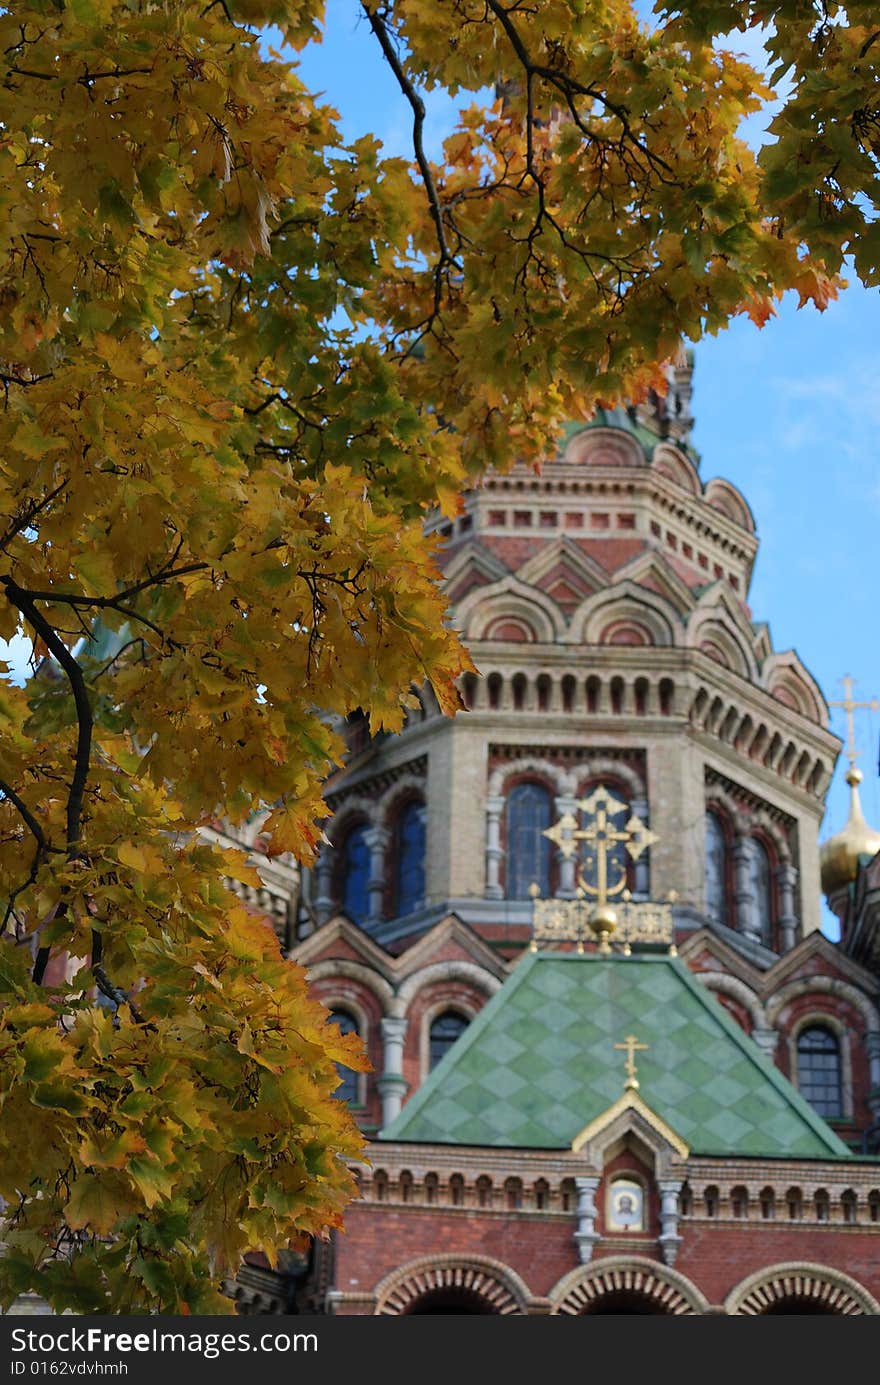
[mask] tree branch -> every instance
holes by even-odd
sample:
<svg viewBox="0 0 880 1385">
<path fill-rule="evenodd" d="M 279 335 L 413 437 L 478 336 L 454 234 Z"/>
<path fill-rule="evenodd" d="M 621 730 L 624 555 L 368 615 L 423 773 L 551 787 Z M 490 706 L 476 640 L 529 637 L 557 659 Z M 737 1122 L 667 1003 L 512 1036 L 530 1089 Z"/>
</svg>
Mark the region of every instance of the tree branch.
<svg viewBox="0 0 880 1385">
<path fill-rule="evenodd" d="M 79 664 L 47 619 L 35 608 L 35 595 L 24 590 L 7 577 L 2 580 L 8 598 L 43 640 L 66 674 L 71 685 L 78 721 L 78 732 L 73 776 L 69 790 L 66 815 L 66 844 L 68 860 L 78 858 L 84 792 L 90 762 L 92 727 L 92 715 L 85 680 Z"/>
</svg>

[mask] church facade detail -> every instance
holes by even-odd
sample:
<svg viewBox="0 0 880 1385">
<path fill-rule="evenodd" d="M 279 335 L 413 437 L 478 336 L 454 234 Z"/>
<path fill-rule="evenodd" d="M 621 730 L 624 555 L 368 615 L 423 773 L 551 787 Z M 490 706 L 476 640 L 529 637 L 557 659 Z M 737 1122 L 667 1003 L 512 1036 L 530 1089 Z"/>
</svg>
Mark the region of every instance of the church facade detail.
<svg viewBox="0 0 880 1385">
<path fill-rule="evenodd" d="M 840 743 L 829 731 L 825 696 L 793 651 L 778 651 L 746 602 L 758 541 L 747 501 L 725 480 L 704 480 L 687 435 L 688 370 L 672 378 L 672 406 L 604 413 L 570 434 L 542 470 L 488 476 L 452 521 L 435 519 L 453 614 L 480 673 L 462 680 L 463 712 L 444 719 L 428 689 L 401 734 L 370 739 L 359 716 L 348 719 L 348 762 L 328 787 L 330 843 L 304 879 L 287 942 L 337 1023 L 362 1035 L 374 1069 L 365 1077 L 342 1073 L 342 1087 L 371 1143 L 344 1233 L 275 1275 L 255 1257 L 234 1289 L 243 1311 L 494 1314 L 880 1312 L 880 909 L 863 842 L 819 855 L 819 829 Z M 587 919 L 601 887 L 615 922 L 608 930 L 534 927 L 537 919 Z M 845 925 L 839 944 L 820 932 L 822 888 Z M 655 935 L 626 931 L 640 909 L 664 921 Z"/>
</svg>

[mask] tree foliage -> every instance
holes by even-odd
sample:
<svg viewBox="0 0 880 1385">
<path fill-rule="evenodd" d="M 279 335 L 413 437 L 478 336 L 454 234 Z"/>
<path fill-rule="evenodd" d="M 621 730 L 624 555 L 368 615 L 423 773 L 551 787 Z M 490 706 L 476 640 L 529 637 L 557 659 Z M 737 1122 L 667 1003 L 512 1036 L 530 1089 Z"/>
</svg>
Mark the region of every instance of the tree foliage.
<svg viewBox="0 0 880 1385">
<path fill-rule="evenodd" d="M 386 157 L 372 136 L 344 145 L 331 111 L 303 86 L 290 52 L 320 37 L 320 0 L 24 0 L 0 11 L 0 636 L 28 633 L 42 671 L 0 694 L 0 1192 L 7 1206 L 1 1301 L 29 1288 L 78 1311 L 208 1311 L 221 1305 L 213 1286 L 251 1246 L 273 1253 L 297 1234 L 336 1224 L 353 1187 L 344 1161 L 361 1147 L 347 1112 L 333 1097 L 337 1063 L 363 1064 L 353 1040 L 340 1038 L 264 926 L 220 882 L 248 868 L 198 839 L 197 828 L 218 811 L 234 824 L 267 809 L 270 851 L 310 859 L 320 838 L 321 783 L 342 751 L 331 720 L 361 706 L 374 728 L 398 729 L 411 683 L 429 681 L 448 713 L 468 658 L 448 624 L 424 517 L 433 505 L 454 512 L 458 492 L 485 467 L 546 455 L 564 421 L 659 384 L 658 362 L 743 310 L 761 321 L 786 287 L 822 302 L 830 290 L 821 259 L 837 260 L 821 236 L 807 261 L 803 224 L 766 213 L 800 194 L 764 173 L 735 131 L 764 95 L 755 73 L 708 42 L 725 7 L 697 6 L 651 33 L 622 0 L 544 0 L 535 8 L 493 0 L 402 0 L 365 8 L 365 39 L 379 43 L 413 115 L 413 160 Z M 440 84 L 456 95 L 498 85 L 504 95 L 488 107 L 467 106 L 439 164 L 425 154 L 421 91 Z M 113 658 L 96 657 L 96 619 L 119 640 Z M 287 58 L 269 53 L 260 26 L 280 29 Z"/>
<path fill-rule="evenodd" d="M 769 138 L 758 157 L 763 178 L 762 198 L 766 213 L 781 234 L 795 235 L 828 272 L 836 275 L 849 255 L 864 284 L 880 284 L 880 14 L 873 0 L 857 0 L 844 6 L 834 0 L 752 0 L 734 4 L 727 0 L 675 0 L 665 8 L 674 18 L 669 31 L 684 40 L 703 42 L 724 31 L 756 29 L 763 35 L 772 92 L 780 106 L 769 125 Z"/>
</svg>

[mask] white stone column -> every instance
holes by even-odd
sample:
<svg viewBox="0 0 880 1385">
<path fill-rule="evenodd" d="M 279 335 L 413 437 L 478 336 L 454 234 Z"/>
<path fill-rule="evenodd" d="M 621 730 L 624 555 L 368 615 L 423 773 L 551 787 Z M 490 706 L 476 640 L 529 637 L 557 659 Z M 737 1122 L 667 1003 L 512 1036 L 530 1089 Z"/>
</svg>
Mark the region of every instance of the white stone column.
<svg viewBox="0 0 880 1385">
<path fill-rule="evenodd" d="M 334 911 L 335 903 L 332 892 L 333 860 L 333 853 L 330 847 L 325 846 L 321 851 L 314 869 L 314 877 L 316 888 L 313 904 L 314 912 L 319 923 L 324 923 L 329 919 Z"/>
<path fill-rule="evenodd" d="M 504 796 L 494 795 L 486 798 L 486 850 L 485 897 L 491 899 L 503 899 L 503 891 L 500 881 L 500 868 L 504 853 L 501 844 L 501 819 L 505 804 Z"/>
<path fill-rule="evenodd" d="M 732 850 L 734 865 L 734 892 L 736 904 L 736 921 L 738 930 L 755 941 L 760 942 L 760 929 L 756 927 L 754 898 L 751 889 L 749 866 L 748 836 L 738 827 L 735 841 Z"/>
<path fill-rule="evenodd" d="M 658 1180 L 661 1203 L 660 1213 L 661 1231 L 659 1242 L 664 1263 L 673 1267 L 682 1239 L 678 1232 L 679 1200 L 682 1184 L 681 1180 Z"/>
<path fill-rule="evenodd" d="M 779 866 L 775 873 L 778 889 L 781 951 L 786 952 L 794 946 L 797 938 L 798 922 L 794 902 L 798 874 L 797 870 L 789 861 Z"/>
<path fill-rule="evenodd" d="M 578 1217 L 577 1228 L 574 1235 L 581 1263 L 586 1263 L 591 1260 L 594 1248 L 600 1237 L 595 1225 L 597 1214 L 595 1203 L 595 1195 L 599 1186 L 600 1179 L 595 1176 L 583 1176 L 574 1178 L 578 1195 L 577 1213 Z"/>
<path fill-rule="evenodd" d="M 576 878 L 577 860 L 576 855 L 566 857 L 558 847 L 556 856 L 559 874 L 558 898 L 574 898 L 576 891 Z M 557 820 L 565 814 L 569 814 L 576 819 L 578 815 L 577 800 L 571 795 L 561 795 L 555 798 L 554 803 Z"/>
<path fill-rule="evenodd" d="M 370 852 L 370 870 L 368 882 L 368 923 L 376 924 L 382 921 L 384 914 L 384 899 L 386 882 L 385 873 L 385 853 L 389 838 L 389 832 L 384 827 L 371 827 L 364 833 L 364 840 Z"/>
<path fill-rule="evenodd" d="M 383 1071 L 377 1080 L 377 1087 L 382 1101 L 382 1129 L 388 1126 L 399 1114 L 408 1085 L 402 1074 L 403 1060 L 403 1048 L 408 1022 L 406 1018 L 385 1017 L 380 1021 L 383 1044 Z"/>
</svg>

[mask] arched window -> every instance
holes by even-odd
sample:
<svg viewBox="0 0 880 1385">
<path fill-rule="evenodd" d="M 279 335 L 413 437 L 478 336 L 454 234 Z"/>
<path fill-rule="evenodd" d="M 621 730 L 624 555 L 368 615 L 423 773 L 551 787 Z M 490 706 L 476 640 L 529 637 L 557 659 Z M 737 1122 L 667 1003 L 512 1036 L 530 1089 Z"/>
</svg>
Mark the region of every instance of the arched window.
<svg viewBox="0 0 880 1385">
<path fill-rule="evenodd" d="M 336 1066 L 341 1081 L 334 1093 L 335 1098 L 354 1104 L 359 1104 L 359 1074 L 353 1070 L 337 1062 Z M 359 1025 L 356 1018 L 348 1011 L 334 1008 L 330 1014 L 330 1023 L 336 1024 L 341 1034 L 360 1033 Z"/>
<path fill-rule="evenodd" d="M 367 825 L 361 824 L 353 828 L 346 837 L 342 849 L 341 888 L 340 893 L 342 910 L 355 924 L 362 925 L 369 916 L 369 897 L 368 886 L 370 871 L 370 851 L 366 841 Z"/>
<path fill-rule="evenodd" d="M 728 924 L 727 891 L 728 870 L 727 859 L 727 841 L 723 827 L 717 815 L 710 811 L 705 814 L 705 861 L 704 870 L 706 915 L 715 923 Z"/>
<path fill-rule="evenodd" d="M 760 840 L 750 836 L 746 841 L 748 856 L 749 891 L 752 897 L 753 923 L 762 943 L 768 947 L 772 945 L 772 882 L 769 857 L 766 848 Z"/>
<path fill-rule="evenodd" d="M 529 897 L 529 887 L 536 882 L 543 897 L 550 895 L 550 862 L 551 842 L 541 834 L 551 826 L 552 816 L 551 793 L 543 786 L 534 782 L 522 782 L 513 788 L 507 798 L 506 823 L 506 845 L 507 851 L 506 894 L 509 899 L 525 899 Z"/>
<path fill-rule="evenodd" d="M 832 1118 L 842 1116 L 841 1054 L 838 1039 L 830 1029 L 818 1024 L 803 1029 L 798 1037 L 797 1046 L 797 1061 L 798 1085 L 801 1093 L 820 1115 Z"/>
<path fill-rule="evenodd" d="M 454 1044 L 467 1027 L 469 1020 L 456 1011 L 448 1010 L 435 1017 L 431 1024 L 429 1034 L 429 1070 L 432 1070 Z"/>
<path fill-rule="evenodd" d="M 425 890 L 425 809 L 423 804 L 414 801 L 409 803 L 398 817 L 395 836 L 395 915 L 401 917 L 423 905 Z"/>
</svg>

